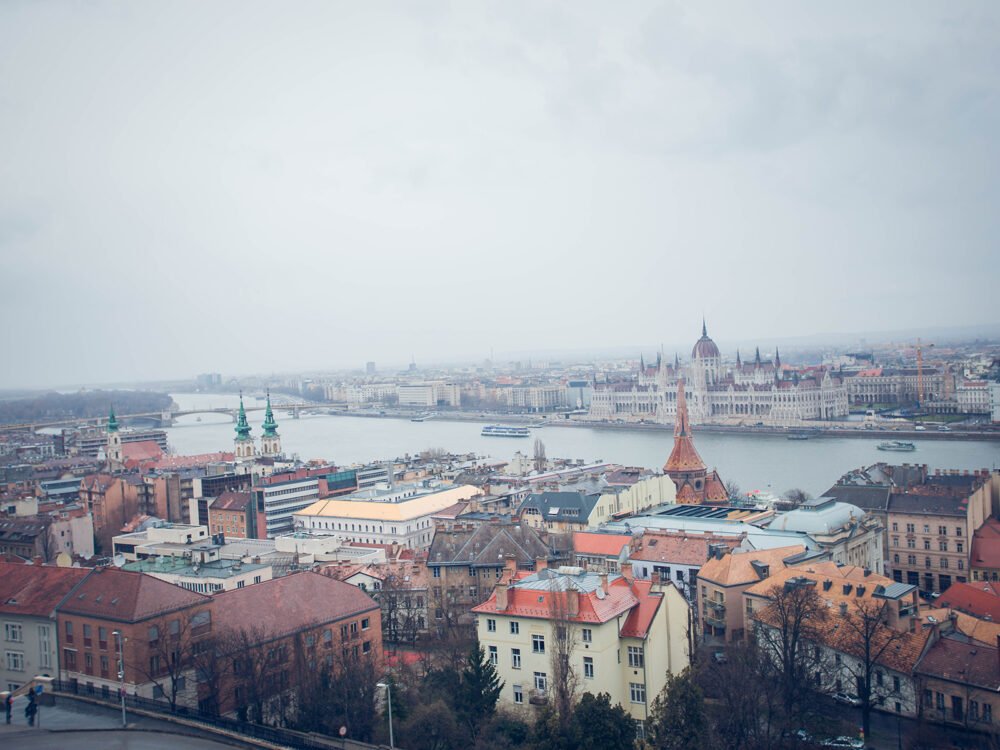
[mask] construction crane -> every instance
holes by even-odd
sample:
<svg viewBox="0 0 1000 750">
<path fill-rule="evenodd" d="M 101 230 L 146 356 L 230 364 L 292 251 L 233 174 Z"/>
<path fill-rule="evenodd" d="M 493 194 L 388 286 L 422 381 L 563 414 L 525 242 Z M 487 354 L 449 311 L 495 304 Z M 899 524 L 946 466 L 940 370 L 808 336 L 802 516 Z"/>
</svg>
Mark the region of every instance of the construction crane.
<svg viewBox="0 0 1000 750">
<path fill-rule="evenodd" d="M 923 374 L 923 346 L 920 338 L 918 338 L 916 350 L 917 372 L 918 408 L 923 405 L 925 398 L 925 392 Z M 931 348 L 935 345 L 932 343 L 927 345 L 927 348 Z"/>
</svg>

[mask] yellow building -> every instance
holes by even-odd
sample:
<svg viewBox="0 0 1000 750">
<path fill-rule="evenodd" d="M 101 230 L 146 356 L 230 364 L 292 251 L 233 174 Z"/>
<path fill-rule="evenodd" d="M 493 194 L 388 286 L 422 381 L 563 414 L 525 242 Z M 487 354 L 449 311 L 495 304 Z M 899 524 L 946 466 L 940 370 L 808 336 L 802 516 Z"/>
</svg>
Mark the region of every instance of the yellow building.
<svg viewBox="0 0 1000 750">
<path fill-rule="evenodd" d="M 508 707 L 528 712 L 551 701 L 558 682 L 570 686 L 575 701 L 584 693 L 609 692 L 612 704 L 621 703 L 636 722 L 638 736 L 643 736 L 651 703 L 663 689 L 668 673 L 678 673 L 690 664 L 690 609 L 683 595 L 673 584 L 658 580 L 635 580 L 630 565 L 624 564 L 620 576 L 591 573 L 577 567 L 544 568 L 534 572 L 516 571 L 509 566 L 489 599 L 473 609 L 477 616 L 478 638 L 505 684 L 500 700 Z M 569 677 L 562 681 L 558 676 L 557 655 L 568 654 Z"/>
</svg>

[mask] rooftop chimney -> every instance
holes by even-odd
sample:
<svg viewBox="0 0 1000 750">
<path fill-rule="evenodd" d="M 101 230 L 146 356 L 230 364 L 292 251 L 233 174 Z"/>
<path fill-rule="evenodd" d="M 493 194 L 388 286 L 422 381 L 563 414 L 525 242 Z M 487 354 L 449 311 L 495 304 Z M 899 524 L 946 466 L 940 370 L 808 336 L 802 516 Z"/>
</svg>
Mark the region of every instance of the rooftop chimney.
<svg viewBox="0 0 1000 750">
<path fill-rule="evenodd" d="M 608 591 L 608 575 L 605 573 L 600 573 L 600 586 L 605 595 Z"/>
<path fill-rule="evenodd" d="M 512 554 L 507 554 L 504 559 L 505 561 L 505 569 L 511 573 L 515 573 L 517 569 L 517 562 L 515 556 Z"/>
<path fill-rule="evenodd" d="M 498 585 L 495 590 L 496 592 L 496 608 L 498 612 L 502 612 L 507 609 L 509 601 L 509 592 L 510 588 L 509 585 Z"/>
<path fill-rule="evenodd" d="M 535 560 L 535 572 L 539 572 L 547 568 L 547 562 L 546 558 L 542 557 L 537 557 Z"/>
<path fill-rule="evenodd" d="M 621 571 L 621 575 L 631 584 L 634 579 L 633 572 L 633 566 L 631 562 L 625 562 L 620 565 Z"/>
<path fill-rule="evenodd" d="M 840 614 L 842 617 L 846 617 L 848 609 L 848 605 L 846 602 L 842 602 L 839 604 Z"/>
</svg>

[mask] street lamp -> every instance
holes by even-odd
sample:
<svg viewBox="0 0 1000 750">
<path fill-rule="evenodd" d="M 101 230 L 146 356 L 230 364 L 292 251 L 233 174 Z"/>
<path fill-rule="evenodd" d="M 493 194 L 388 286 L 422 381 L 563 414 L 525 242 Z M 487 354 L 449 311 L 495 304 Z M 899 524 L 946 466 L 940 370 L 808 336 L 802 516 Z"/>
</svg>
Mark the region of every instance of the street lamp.
<svg viewBox="0 0 1000 750">
<path fill-rule="evenodd" d="M 391 688 L 388 683 L 378 682 L 377 687 L 385 689 L 387 694 L 388 712 L 388 717 L 390 740 L 390 749 L 394 750 L 394 741 L 392 717 L 391 696 Z"/>
<path fill-rule="evenodd" d="M 120 683 L 120 697 L 122 717 L 122 727 L 127 728 L 125 697 L 125 679 L 123 649 L 123 637 L 121 631 L 115 630 L 112 634 L 116 638 L 118 654 L 118 676 Z"/>
</svg>

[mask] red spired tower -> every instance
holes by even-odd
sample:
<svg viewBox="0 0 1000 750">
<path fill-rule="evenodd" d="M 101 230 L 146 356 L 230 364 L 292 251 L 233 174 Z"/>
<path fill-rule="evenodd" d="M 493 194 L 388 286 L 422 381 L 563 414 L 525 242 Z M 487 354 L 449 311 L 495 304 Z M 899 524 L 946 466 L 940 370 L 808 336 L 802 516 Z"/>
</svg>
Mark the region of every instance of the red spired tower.
<svg viewBox="0 0 1000 750">
<path fill-rule="evenodd" d="M 664 472 L 671 477 L 677 489 L 676 502 L 683 504 L 726 503 L 729 499 L 723 483 L 715 470 L 709 471 L 694 446 L 684 391 L 684 380 L 680 378 L 678 382 L 677 409 L 673 449 L 663 468 Z"/>
</svg>

